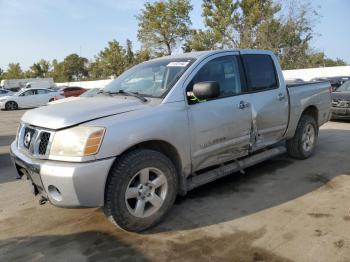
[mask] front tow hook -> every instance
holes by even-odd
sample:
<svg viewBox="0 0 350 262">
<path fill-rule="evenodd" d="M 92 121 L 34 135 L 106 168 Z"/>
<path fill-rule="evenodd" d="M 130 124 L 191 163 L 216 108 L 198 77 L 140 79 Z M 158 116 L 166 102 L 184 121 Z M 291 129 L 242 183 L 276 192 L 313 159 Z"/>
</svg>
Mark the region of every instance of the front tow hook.
<svg viewBox="0 0 350 262">
<path fill-rule="evenodd" d="M 48 200 L 49 199 L 43 196 L 41 196 L 39 200 L 39 205 L 42 205 L 46 204 L 46 203 Z"/>
</svg>

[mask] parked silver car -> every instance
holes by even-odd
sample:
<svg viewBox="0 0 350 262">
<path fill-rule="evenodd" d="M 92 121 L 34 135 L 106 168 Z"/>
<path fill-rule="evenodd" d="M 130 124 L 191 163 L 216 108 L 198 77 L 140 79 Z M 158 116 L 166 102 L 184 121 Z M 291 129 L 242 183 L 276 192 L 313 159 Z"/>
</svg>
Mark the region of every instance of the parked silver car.
<svg viewBox="0 0 350 262">
<path fill-rule="evenodd" d="M 296 159 L 307 159 L 313 152 L 316 145 L 319 127 L 329 120 L 331 102 L 328 83 L 306 83 L 286 86 L 280 66 L 272 52 L 253 50 L 220 50 L 185 54 L 157 59 L 142 63 L 125 72 L 103 89 L 103 94 L 90 99 L 81 99 L 25 112 L 16 140 L 11 144 L 11 154 L 19 174 L 29 177 L 36 192 L 56 206 L 67 207 L 103 207 L 107 216 L 124 229 L 132 231 L 142 231 L 158 223 L 172 207 L 177 194 L 184 195 L 192 189 L 285 152 Z M 286 141 L 286 148 L 279 145 L 281 141 Z"/>
<path fill-rule="evenodd" d="M 1 88 L 0 89 L 0 97 L 9 96 L 13 95 L 13 92 L 12 91 Z"/>
</svg>

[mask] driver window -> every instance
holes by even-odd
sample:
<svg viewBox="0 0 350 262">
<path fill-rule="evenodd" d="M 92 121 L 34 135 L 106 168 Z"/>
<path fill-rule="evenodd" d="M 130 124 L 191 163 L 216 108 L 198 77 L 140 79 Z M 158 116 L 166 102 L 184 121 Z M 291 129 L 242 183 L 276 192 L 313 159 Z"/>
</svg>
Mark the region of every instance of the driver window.
<svg viewBox="0 0 350 262">
<path fill-rule="evenodd" d="M 29 90 L 23 93 L 22 94 L 21 96 L 26 96 L 35 95 L 35 90 Z"/>
<path fill-rule="evenodd" d="M 220 90 L 220 94 L 219 98 L 238 95 L 242 93 L 242 87 L 241 83 L 239 66 L 237 56 L 226 56 L 222 57 L 216 58 L 210 61 L 201 68 L 194 77 L 190 83 L 187 89 L 187 94 L 189 101 L 196 101 L 192 91 L 195 83 L 210 81 L 215 81 L 219 84 Z"/>
<path fill-rule="evenodd" d="M 41 90 L 37 90 L 37 94 L 39 95 L 46 94 L 49 92 L 47 90 L 39 89 Z"/>
</svg>

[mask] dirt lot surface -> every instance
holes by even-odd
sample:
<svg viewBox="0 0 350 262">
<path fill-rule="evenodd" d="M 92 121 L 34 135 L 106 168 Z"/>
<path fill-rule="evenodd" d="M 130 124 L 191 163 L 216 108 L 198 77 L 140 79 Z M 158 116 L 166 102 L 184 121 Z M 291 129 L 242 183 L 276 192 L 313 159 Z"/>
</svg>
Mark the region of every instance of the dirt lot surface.
<svg viewBox="0 0 350 262">
<path fill-rule="evenodd" d="M 106 219 L 100 209 L 60 209 L 47 204 L 41 206 L 31 193 L 26 181 L 14 181 L 15 173 L 9 158 L 8 147 L 14 138 L 20 117 L 25 111 L 8 112 L 0 111 L 0 261 L 318 261 L 350 261 L 350 156 L 350 122 L 330 122 L 323 126 L 320 132 L 319 144 L 313 157 L 304 161 L 296 161 L 284 156 L 279 157 L 248 169 L 245 175 L 235 174 L 190 192 L 186 197 L 179 197 L 174 207 L 164 222 L 155 228 L 142 234 L 127 233 L 115 227 Z"/>
</svg>

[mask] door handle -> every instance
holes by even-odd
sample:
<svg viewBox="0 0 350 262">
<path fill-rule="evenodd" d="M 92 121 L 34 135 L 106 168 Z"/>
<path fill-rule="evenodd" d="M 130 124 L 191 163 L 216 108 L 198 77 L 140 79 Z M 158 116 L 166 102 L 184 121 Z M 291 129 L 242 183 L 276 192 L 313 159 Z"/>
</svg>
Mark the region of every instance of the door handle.
<svg viewBox="0 0 350 262">
<path fill-rule="evenodd" d="M 248 107 L 249 107 L 249 103 L 242 100 L 243 101 L 240 101 L 239 105 L 238 103 L 238 108 L 242 110 Z"/>
<path fill-rule="evenodd" d="M 279 93 L 277 97 L 279 101 L 280 99 L 280 101 L 283 100 L 285 98 L 285 94 L 281 93 Z"/>
</svg>

